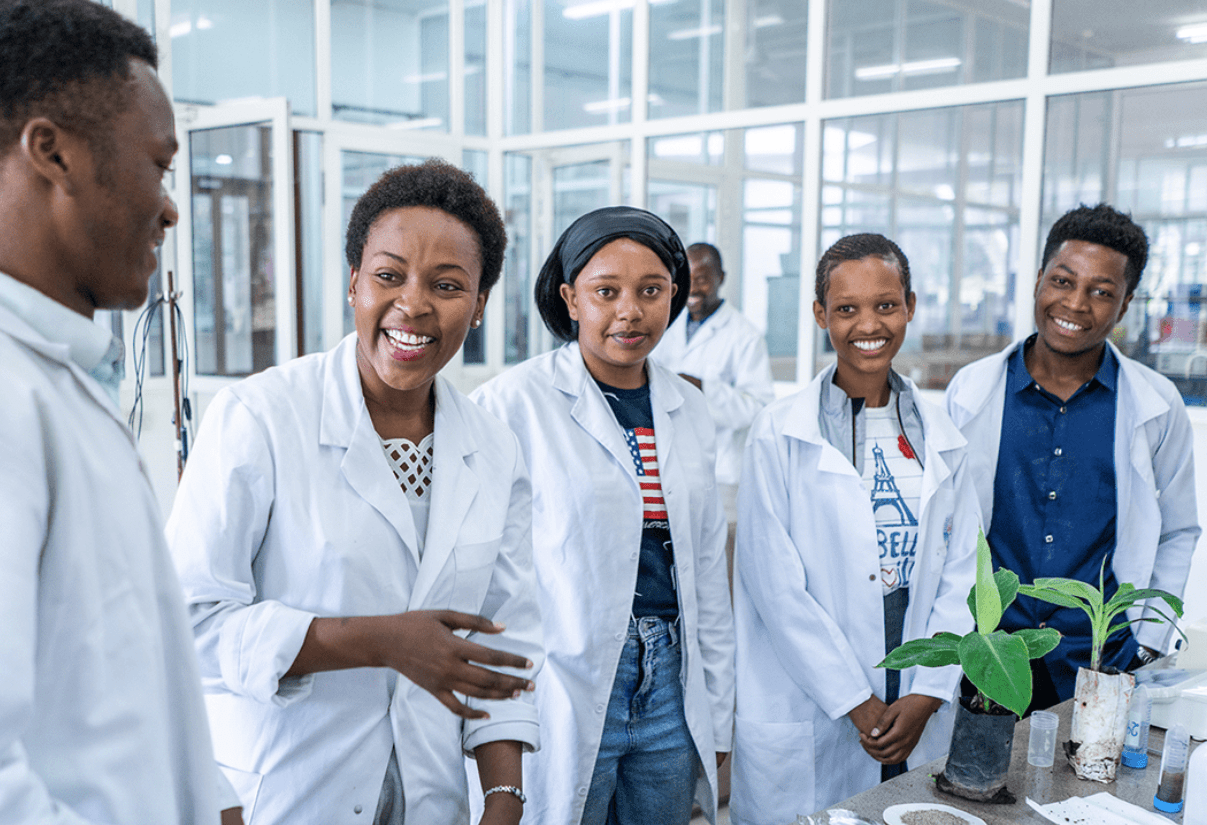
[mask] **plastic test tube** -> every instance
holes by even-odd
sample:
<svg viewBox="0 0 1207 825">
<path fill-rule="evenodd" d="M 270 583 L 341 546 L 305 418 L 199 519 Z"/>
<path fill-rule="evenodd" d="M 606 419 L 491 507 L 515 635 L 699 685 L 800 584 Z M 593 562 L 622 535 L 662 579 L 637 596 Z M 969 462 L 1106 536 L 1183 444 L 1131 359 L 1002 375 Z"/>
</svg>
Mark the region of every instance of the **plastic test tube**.
<svg viewBox="0 0 1207 825">
<path fill-rule="evenodd" d="M 1166 734 L 1161 764 L 1159 786 L 1154 798 L 1154 806 L 1157 810 L 1168 813 L 1176 813 L 1182 811 L 1189 742 L 1188 728 L 1181 724 L 1175 724 Z"/>
<path fill-rule="evenodd" d="M 1146 767 L 1148 762 L 1148 743 L 1152 702 L 1150 694 L 1145 685 L 1139 685 L 1134 690 L 1129 706 L 1126 735 L 1122 757 L 1122 763 L 1129 768 L 1142 769 Z"/>
</svg>

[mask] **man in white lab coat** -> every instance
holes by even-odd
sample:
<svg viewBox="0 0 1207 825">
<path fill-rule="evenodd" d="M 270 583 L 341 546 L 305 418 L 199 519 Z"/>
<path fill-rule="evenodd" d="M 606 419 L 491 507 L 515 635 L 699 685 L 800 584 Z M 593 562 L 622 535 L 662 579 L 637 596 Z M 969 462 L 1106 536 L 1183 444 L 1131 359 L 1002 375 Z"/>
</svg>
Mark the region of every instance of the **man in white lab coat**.
<svg viewBox="0 0 1207 825">
<path fill-rule="evenodd" d="M 1148 244 L 1143 229 L 1113 207 L 1103 204 L 1071 210 L 1059 219 L 1049 233 L 1035 287 L 1035 334 L 959 371 L 946 392 L 947 411 L 969 441 L 969 461 L 995 566 L 1014 570 L 1025 584 L 1039 577 L 1073 577 L 1096 586 L 1105 562 L 1107 595 L 1124 582 L 1182 594 L 1200 530 L 1197 517 L 1191 427 L 1180 394 L 1171 381 L 1120 352 L 1108 339 L 1127 311 L 1147 260 Z M 1078 667 L 1089 667 L 1090 626 L 1083 612 L 1021 597 L 1003 614 L 1002 628 L 1054 627 L 1064 634 L 1060 645 L 1041 660 L 1033 660 L 1033 709 L 1046 707 L 1073 696 Z M 1113 634 L 1105 649 L 1103 665 L 1129 670 L 1164 651 L 1172 629 L 1166 624 L 1139 623 Z M 1143 606 L 1128 611 L 1128 621 L 1142 618 Z"/>
<path fill-rule="evenodd" d="M 732 527 L 736 517 L 736 496 L 743 452 L 749 428 L 758 412 L 775 397 L 767 347 L 762 335 L 742 314 L 719 296 L 725 276 L 720 253 L 714 245 L 696 242 L 687 249 L 691 273 L 691 288 L 686 309 L 670 326 L 653 354 L 655 359 L 701 390 L 717 429 L 717 480 L 730 526 L 729 553 L 732 559 Z"/>
<path fill-rule="evenodd" d="M 213 761 L 198 672 L 178 584 L 165 546 L 158 507 L 130 433 L 115 406 L 122 365 L 121 342 L 91 320 L 97 308 L 134 308 L 145 301 L 159 243 L 178 216 L 161 183 L 176 150 L 172 108 L 155 74 L 156 49 L 148 34 L 105 7 L 83 0 L 0 0 L 0 351 L 5 399 L 0 408 L 0 627 L 0 823 L 211 825 L 240 822 L 238 802 Z"/>
</svg>

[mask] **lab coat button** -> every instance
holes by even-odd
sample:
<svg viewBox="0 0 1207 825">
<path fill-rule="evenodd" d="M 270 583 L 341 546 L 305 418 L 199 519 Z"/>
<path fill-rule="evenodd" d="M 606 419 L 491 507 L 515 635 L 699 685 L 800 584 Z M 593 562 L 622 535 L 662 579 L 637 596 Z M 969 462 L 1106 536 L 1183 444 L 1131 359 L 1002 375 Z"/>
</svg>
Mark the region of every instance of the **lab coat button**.
<svg viewBox="0 0 1207 825">
<path fill-rule="evenodd" d="M 596 708 L 596 712 L 599 713 L 603 713 L 606 709 L 604 705 L 603 704 L 599 704 Z"/>
<path fill-rule="evenodd" d="M 586 796 L 587 794 L 587 790 L 589 790 L 585 787 L 580 787 L 578 790 L 578 795 L 581 796 Z"/>
<path fill-rule="evenodd" d="M 361 814 L 363 809 L 362 806 L 358 804 L 358 805 L 354 806 L 354 810 L 353 808 L 355 814 Z"/>
<path fill-rule="evenodd" d="M 614 637 L 617 640 L 622 640 L 625 634 L 621 632 L 617 632 Z"/>
<path fill-rule="evenodd" d="M 874 581 L 876 580 L 876 576 L 875 574 L 871 574 L 870 576 L 869 574 L 869 581 Z"/>
</svg>

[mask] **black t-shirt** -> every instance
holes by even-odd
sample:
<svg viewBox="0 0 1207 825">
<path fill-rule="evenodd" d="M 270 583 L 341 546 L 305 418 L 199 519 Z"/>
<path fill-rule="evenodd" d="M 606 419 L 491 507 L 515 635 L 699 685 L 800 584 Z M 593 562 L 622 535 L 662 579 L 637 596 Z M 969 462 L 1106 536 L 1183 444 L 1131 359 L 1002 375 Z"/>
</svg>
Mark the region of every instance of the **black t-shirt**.
<svg viewBox="0 0 1207 825">
<path fill-rule="evenodd" d="M 616 388 L 597 381 L 623 432 L 633 460 L 633 468 L 642 492 L 643 510 L 643 526 L 637 584 L 632 609 L 634 617 L 652 616 L 672 620 L 679 616 L 673 564 L 673 546 L 657 459 L 649 384 L 633 390 Z"/>
</svg>

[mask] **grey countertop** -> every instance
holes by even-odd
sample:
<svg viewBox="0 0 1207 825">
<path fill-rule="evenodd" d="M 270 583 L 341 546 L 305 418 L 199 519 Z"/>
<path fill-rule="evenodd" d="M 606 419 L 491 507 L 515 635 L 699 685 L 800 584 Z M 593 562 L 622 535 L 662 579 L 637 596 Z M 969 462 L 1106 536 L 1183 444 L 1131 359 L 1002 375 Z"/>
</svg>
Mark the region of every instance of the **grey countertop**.
<svg viewBox="0 0 1207 825">
<path fill-rule="evenodd" d="M 1063 744 L 1070 736 L 1072 699 L 1051 709 L 1060 716 L 1057 740 L 1057 758 L 1052 768 L 1038 768 L 1027 764 L 1027 755 L 1030 720 L 1022 720 L 1016 725 L 1007 787 L 1017 798 L 1016 803 L 1009 805 L 978 803 L 943 794 L 936 790 L 933 777 L 943 769 L 945 758 L 938 759 L 911 770 L 905 774 L 868 790 L 832 807 L 849 810 L 874 823 L 881 823 L 884 809 L 900 803 L 936 802 L 974 814 L 990 825 L 1013 825 L 1017 823 L 1047 823 L 1024 802 L 1029 797 L 1042 805 L 1076 796 L 1090 796 L 1104 791 L 1155 813 L 1152 802 L 1158 784 L 1164 731 L 1155 727 L 1150 730 L 1148 767 L 1143 770 L 1120 767 L 1114 782 L 1107 784 L 1078 779 L 1063 756 Z M 1166 815 L 1171 822 L 1182 822 L 1182 815 Z M 825 822 L 827 817 L 815 814 L 816 821 Z"/>
</svg>

